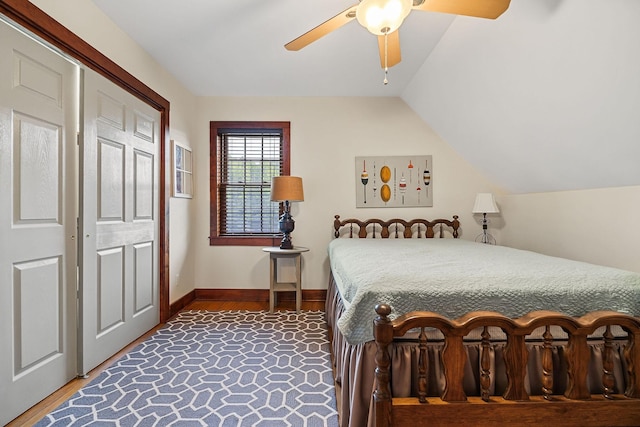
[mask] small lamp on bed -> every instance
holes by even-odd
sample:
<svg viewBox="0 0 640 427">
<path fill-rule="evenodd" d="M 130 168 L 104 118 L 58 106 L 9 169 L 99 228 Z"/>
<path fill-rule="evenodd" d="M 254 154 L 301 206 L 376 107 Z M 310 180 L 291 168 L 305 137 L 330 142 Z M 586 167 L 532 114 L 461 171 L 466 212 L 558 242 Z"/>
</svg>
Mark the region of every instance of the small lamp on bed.
<svg viewBox="0 0 640 427">
<path fill-rule="evenodd" d="M 483 233 L 476 237 L 476 241 L 488 244 L 495 244 L 495 239 L 487 231 L 488 226 L 487 213 L 499 213 L 499 210 L 496 204 L 492 193 L 478 193 L 476 197 L 472 213 L 482 213 L 483 217 L 482 221 Z"/>
<path fill-rule="evenodd" d="M 278 176 L 272 178 L 271 185 L 271 201 L 284 202 L 284 212 L 279 220 L 279 229 L 284 235 L 280 245 L 280 249 L 293 249 L 290 234 L 294 229 L 294 221 L 290 214 L 290 202 L 297 201 L 304 201 L 302 178 L 291 176 Z"/>
</svg>

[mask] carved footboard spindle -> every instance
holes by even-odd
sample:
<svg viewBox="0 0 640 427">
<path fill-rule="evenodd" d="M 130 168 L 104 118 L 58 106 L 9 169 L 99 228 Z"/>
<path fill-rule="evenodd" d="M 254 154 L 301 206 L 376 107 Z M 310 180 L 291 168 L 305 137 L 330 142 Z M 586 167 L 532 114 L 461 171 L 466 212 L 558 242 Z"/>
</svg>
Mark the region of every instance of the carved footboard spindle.
<svg viewBox="0 0 640 427">
<path fill-rule="evenodd" d="M 473 312 L 452 321 L 433 312 L 412 312 L 390 321 L 391 308 L 386 304 L 376 306 L 377 317 L 374 323 L 374 335 L 377 346 L 374 401 L 375 427 L 407 426 L 500 425 L 544 424 L 582 426 L 612 425 L 640 425 L 640 387 L 638 370 L 640 366 L 640 318 L 613 312 L 595 312 L 576 318 L 549 311 L 533 312 L 514 320 L 493 312 Z M 392 398 L 390 380 L 392 375 L 389 349 L 395 337 L 403 337 L 409 330 L 420 328 L 418 347 L 418 397 Z M 441 361 L 446 384 L 440 397 L 427 397 L 427 340 L 424 328 L 435 328 L 441 330 L 445 340 Z M 481 328 L 479 375 L 480 379 L 480 396 L 466 396 L 462 387 L 466 357 L 463 338 L 476 328 Z M 490 354 L 491 350 L 489 327 L 498 327 L 506 334 L 507 342 L 503 353 L 507 382 L 503 396 L 490 396 L 491 378 Z M 533 390 L 530 397 L 525 386 L 529 353 L 524 339 L 538 328 L 544 328 L 541 350 L 541 390 Z M 568 335 L 565 351 L 567 370 L 567 385 L 564 395 L 554 395 L 554 369 L 553 348 L 557 345 L 551 331 L 551 327 L 561 327 Z M 602 395 L 591 395 L 587 379 L 590 361 L 590 350 L 587 338 L 599 329 L 603 327 L 602 342 Z M 627 333 L 627 338 L 622 351 L 627 371 L 627 383 L 623 394 L 615 389 L 614 367 L 615 347 L 612 326 L 617 326 Z"/>
<path fill-rule="evenodd" d="M 550 331 L 550 327 L 548 324 L 545 328 L 545 332 L 543 335 L 544 340 L 542 354 L 542 371 L 543 375 L 542 382 L 542 390 L 545 400 L 550 400 L 553 392 L 553 350 L 552 348 L 553 336 Z"/>
<path fill-rule="evenodd" d="M 480 379 L 481 393 L 481 397 L 483 401 L 489 401 L 490 397 L 489 392 L 491 383 L 490 372 L 490 365 L 491 353 L 490 346 L 491 348 L 490 340 L 491 336 L 486 326 L 485 326 L 482 333 L 481 352 L 481 375 Z"/>
<path fill-rule="evenodd" d="M 421 328 L 419 339 L 419 347 L 418 370 L 418 399 L 420 403 L 426 403 L 427 392 L 428 388 L 428 367 L 427 344 L 427 338 L 425 328 Z"/>
<path fill-rule="evenodd" d="M 612 395 L 614 391 L 613 389 L 615 381 L 613 371 L 613 356 L 614 358 L 613 341 L 614 336 L 609 325 L 607 325 L 603 336 L 604 340 L 603 359 L 603 372 L 602 379 L 604 392 L 603 393 L 604 397 L 608 399 L 613 399 Z"/>
</svg>

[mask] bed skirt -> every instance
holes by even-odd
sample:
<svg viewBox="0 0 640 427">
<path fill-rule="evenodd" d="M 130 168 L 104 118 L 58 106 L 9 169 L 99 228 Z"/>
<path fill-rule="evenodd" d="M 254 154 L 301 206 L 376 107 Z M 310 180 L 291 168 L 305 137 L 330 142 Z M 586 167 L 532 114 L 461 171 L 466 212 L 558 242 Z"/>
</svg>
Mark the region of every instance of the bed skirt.
<svg viewBox="0 0 640 427">
<path fill-rule="evenodd" d="M 375 387 L 375 362 L 376 344 L 372 341 L 355 345 L 348 344 L 336 324 L 344 310 L 344 306 L 332 276 L 331 275 L 325 305 L 327 323 L 329 328 L 334 366 L 335 379 L 340 388 L 337 398 L 339 402 L 341 427 L 358 427 L 373 426 L 372 407 L 372 394 Z M 417 396 L 417 384 L 411 380 L 417 377 L 417 344 L 410 339 L 395 342 L 391 349 L 391 392 L 393 397 Z M 480 396 L 479 378 L 480 374 L 480 343 L 476 341 L 466 341 L 465 346 L 467 357 L 464 380 L 465 393 L 469 396 Z M 527 344 L 529 352 L 527 379 L 527 392 L 531 395 L 542 395 L 542 368 L 541 357 L 542 343 L 536 340 Z M 442 394 L 445 383 L 440 361 L 440 353 L 443 343 L 431 342 L 428 348 L 428 396 L 438 396 Z M 502 361 L 505 342 L 502 340 L 492 343 L 491 360 L 491 395 L 502 395 L 507 385 L 507 378 Z M 602 393 L 602 360 L 603 342 L 599 339 L 589 340 L 591 352 L 588 380 L 591 393 L 596 394 Z M 554 381 L 553 394 L 563 394 L 567 383 L 567 372 L 563 354 L 565 348 L 562 341 L 556 339 L 553 351 Z M 624 341 L 614 341 L 615 350 L 614 363 L 615 386 L 614 393 L 621 393 L 625 391 L 627 373 L 623 353 Z"/>
</svg>

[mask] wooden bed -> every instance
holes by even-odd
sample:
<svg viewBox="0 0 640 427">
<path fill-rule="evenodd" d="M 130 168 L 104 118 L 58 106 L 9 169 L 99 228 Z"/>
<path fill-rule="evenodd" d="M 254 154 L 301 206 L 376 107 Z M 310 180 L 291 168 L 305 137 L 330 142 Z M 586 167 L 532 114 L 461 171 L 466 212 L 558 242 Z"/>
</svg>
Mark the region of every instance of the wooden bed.
<svg viewBox="0 0 640 427">
<path fill-rule="evenodd" d="M 336 381 L 340 386 L 338 396 L 342 427 L 428 425 L 518 425 L 538 423 L 558 425 L 640 425 L 640 318 L 612 311 L 593 311 L 578 318 L 551 311 L 533 311 L 518 318 L 508 317 L 494 311 L 474 311 L 452 320 L 429 310 L 429 306 L 391 318 L 392 310 L 386 301 L 379 301 L 374 311 L 373 341 L 354 344 L 348 342 L 337 326 L 346 306 L 335 282 L 332 271 L 326 307 L 332 343 Z M 352 219 L 342 220 L 336 214 L 334 222 L 335 238 L 367 239 L 458 238 L 460 224 L 456 216 L 451 220 L 363 220 Z M 424 331 L 440 330 L 441 337 L 436 339 Z M 473 331 L 479 338 L 475 341 L 466 341 Z M 410 354 L 406 363 L 397 354 Z M 498 386 L 499 377 L 504 377 L 504 386 Z"/>
</svg>

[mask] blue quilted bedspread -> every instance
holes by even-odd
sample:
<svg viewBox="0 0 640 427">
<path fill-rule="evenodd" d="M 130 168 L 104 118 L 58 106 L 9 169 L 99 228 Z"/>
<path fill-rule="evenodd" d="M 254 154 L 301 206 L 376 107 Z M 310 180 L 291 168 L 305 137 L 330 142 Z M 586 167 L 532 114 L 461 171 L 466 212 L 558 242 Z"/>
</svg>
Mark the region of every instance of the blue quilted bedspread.
<svg viewBox="0 0 640 427">
<path fill-rule="evenodd" d="M 510 317 L 518 317 L 534 310 L 551 310 L 574 316 L 580 316 L 594 310 L 613 310 L 636 316 L 640 315 L 640 274 L 617 269 L 538 254 L 533 252 L 454 239 L 334 239 L 328 247 L 332 272 L 346 309 L 337 325 L 350 344 L 356 344 L 372 340 L 372 322 L 375 316 L 375 304 L 384 303 L 391 305 L 393 316 L 416 310 L 433 311 L 453 319 L 472 311 L 481 310 L 496 311 Z"/>
</svg>

